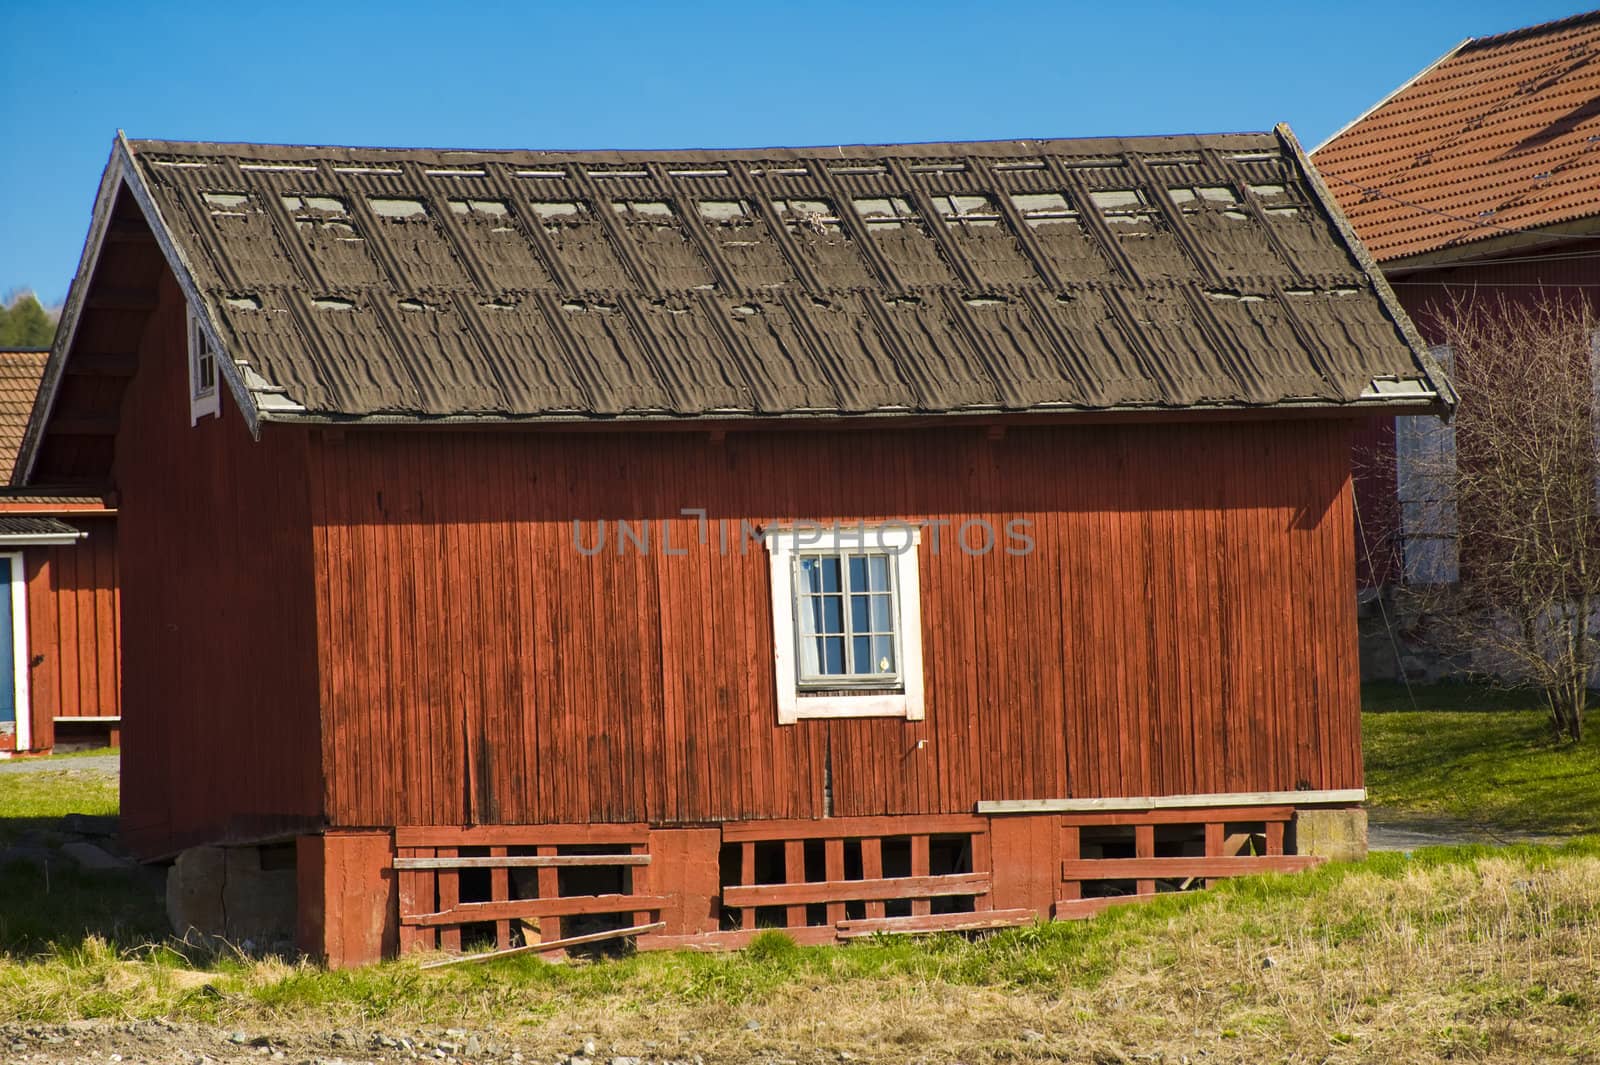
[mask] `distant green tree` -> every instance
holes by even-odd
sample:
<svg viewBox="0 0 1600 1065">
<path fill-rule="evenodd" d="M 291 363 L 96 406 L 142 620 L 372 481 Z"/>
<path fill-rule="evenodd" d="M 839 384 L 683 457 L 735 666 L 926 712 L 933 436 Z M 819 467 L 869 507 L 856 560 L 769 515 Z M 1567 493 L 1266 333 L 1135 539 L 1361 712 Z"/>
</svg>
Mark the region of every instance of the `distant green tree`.
<svg viewBox="0 0 1600 1065">
<path fill-rule="evenodd" d="M 0 306 L 0 348 L 43 348 L 51 345 L 57 326 L 32 293 L 24 293 L 13 299 L 9 306 Z"/>
</svg>

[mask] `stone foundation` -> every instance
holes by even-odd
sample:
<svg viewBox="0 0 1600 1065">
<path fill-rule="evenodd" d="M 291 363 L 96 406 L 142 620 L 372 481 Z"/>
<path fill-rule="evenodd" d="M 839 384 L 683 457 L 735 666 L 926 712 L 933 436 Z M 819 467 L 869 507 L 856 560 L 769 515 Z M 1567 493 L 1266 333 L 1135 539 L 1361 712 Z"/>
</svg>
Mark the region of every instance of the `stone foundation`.
<svg viewBox="0 0 1600 1065">
<path fill-rule="evenodd" d="M 1297 854 L 1318 856 L 1337 861 L 1361 861 L 1367 856 L 1367 810 L 1358 807 L 1333 809 L 1298 809 L 1294 817 L 1295 849 Z"/>
<path fill-rule="evenodd" d="M 286 952 L 293 946 L 296 918 L 296 873 L 292 846 L 203 847 L 185 849 L 168 870 L 166 893 L 167 914 L 176 935 L 220 939 L 248 951 Z"/>
</svg>

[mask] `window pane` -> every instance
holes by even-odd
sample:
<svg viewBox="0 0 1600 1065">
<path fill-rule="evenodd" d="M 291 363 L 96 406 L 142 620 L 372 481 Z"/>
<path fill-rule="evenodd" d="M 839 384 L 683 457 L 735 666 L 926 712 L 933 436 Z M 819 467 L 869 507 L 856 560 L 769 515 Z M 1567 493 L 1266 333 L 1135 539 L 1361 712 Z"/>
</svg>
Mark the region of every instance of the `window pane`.
<svg viewBox="0 0 1600 1065">
<path fill-rule="evenodd" d="M 798 614 L 801 635 L 814 635 L 822 631 L 822 603 L 820 598 L 809 596 L 802 596 L 799 603 Z"/>
<path fill-rule="evenodd" d="M 896 668 L 894 657 L 893 637 L 889 636 L 874 636 L 872 640 L 872 652 L 873 658 L 871 671 L 879 673 L 893 673 Z"/>
<path fill-rule="evenodd" d="M 799 591 L 803 593 L 815 593 L 820 591 L 822 578 L 820 560 L 813 557 L 805 557 L 800 560 L 799 569 L 800 574 Z"/>
<path fill-rule="evenodd" d="M 850 574 L 849 572 L 851 589 L 864 591 L 868 588 L 867 567 L 867 560 L 865 556 L 853 555 L 849 557 Z"/>
<path fill-rule="evenodd" d="M 870 583 L 869 587 L 875 591 L 887 591 L 889 587 L 888 569 L 890 560 L 887 556 L 879 555 L 868 557 Z"/>
<path fill-rule="evenodd" d="M 870 631 L 881 633 L 894 632 L 894 627 L 891 595 L 873 595 L 871 606 L 871 623 Z"/>
<path fill-rule="evenodd" d="M 830 637 L 819 641 L 822 645 L 822 668 L 820 672 L 825 675 L 843 675 L 846 671 L 844 659 L 845 649 L 845 640 L 841 637 Z"/>
<path fill-rule="evenodd" d="M 876 669 L 872 655 L 871 637 L 859 636 L 852 639 L 853 672 L 861 674 L 874 673 Z"/>
<path fill-rule="evenodd" d="M 800 650 L 800 674 L 802 678 L 815 676 L 820 673 L 820 659 L 821 641 L 814 638 L 805 638 L 798 641 Z"/>
<path fill-rule="evenodd" d="M 873 627 L 871 617 L 871 597 L 866 595 L 851 595 L 851 628 L 853 632 L 863 633 L 872 631 Z"/>
<path fill-rule="evenodd" d="M 843 623 L 843 596 L 825 596 L 818 600 L 822 607 L 820 620 L 822 624 L 820 632 L 831 634 L 841 634 L 845 631 Z"/>
<path fill-rule="evenodd" d="M 813 560 L 817 566 L 820 573 L 822 590 L 829 592 L 837 592 L 842 590 L 840 580 L 840 560 L 836 557 L 824 557 Z"/>
</svg>

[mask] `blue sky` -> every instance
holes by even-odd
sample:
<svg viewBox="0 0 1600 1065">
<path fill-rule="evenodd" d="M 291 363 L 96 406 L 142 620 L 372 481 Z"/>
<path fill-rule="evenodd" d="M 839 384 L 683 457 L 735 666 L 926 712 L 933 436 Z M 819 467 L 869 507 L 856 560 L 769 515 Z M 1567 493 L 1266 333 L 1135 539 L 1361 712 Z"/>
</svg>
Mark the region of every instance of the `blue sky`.
<svg viewBox="0 0 1600 1065">
<path fill-rule="evenodd" d="M 25 286 L 52 305 L 64 297 L 82 249 L 95 189 L 117 128 L 133 137 L 399 146 L 567 148 L 717 147 L 1259 130 L 1287 120 L 1310 148 L 1460 40 L 1575 13 L 1566 3 L 1516 2 L 1230 4 L 1184 3 L 847 3 L 410 3 L 141 4 L 12 0 L 0 30 L 0 293 Z"/>
</svg>

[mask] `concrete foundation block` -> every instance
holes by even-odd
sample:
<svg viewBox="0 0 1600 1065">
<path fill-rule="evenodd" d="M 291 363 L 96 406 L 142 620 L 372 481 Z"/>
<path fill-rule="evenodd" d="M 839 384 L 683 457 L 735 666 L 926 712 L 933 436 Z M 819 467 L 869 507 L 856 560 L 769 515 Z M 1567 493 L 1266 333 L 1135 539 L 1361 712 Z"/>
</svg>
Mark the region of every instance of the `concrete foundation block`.
<svg viewBox="0 0 1600 1065">
<path fill-rule="evenodd" d="M 294 868 L 264 868 L 260 847 L 206 847 L 183 850 L 168 871 L 166 897 L 169 921 L 177 934 L 223 939 L 232 944 L 260 950 L 280 949 L 293 941 L 296 906 L 296 880 Z"/>
<path fill-rule="evenodd" d="M 223 902 L 226 859 L 222 847 L 193 847 L 180 853 L 168 871 L 166 890 L 166 907 L 169 920 L 175 933 L 182 937 L 197 932 L 204 936 L 224 936 L 226 923 Z"/>
<path fill-rule="evenodd" d="M 1301 809 L 1296 811 L 1294 823 L 1296 854 L 1313 855 L 1337 861 L 1361 861 L 1367 856 L 1367 811 L 1363 808 L 1342 808 L 1338 809 Z"/>
</svg>

